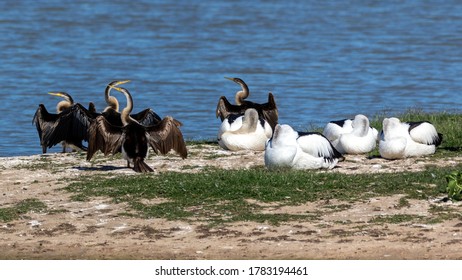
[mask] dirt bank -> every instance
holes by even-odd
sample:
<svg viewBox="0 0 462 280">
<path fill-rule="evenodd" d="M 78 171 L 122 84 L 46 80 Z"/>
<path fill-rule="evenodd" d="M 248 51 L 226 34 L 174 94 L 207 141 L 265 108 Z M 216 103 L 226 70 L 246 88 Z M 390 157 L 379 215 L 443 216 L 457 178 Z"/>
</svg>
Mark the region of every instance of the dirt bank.
<svg viewBox="0 0 462 280">
<path fill-rule="evenodd" d="M 331 210 L 346 202 L 320 201 L 292 207 L 266 207 L 267 213 L 297 213 L 316 212 L 319 217 L 314 221 L 299 221 L 282 224 L 278 226 L 246 222 L 211 228 L 200 222 L 169 221 L 162 219 L 144 219 L 119 216 L 127 205 L 111 203 L 107 198 L 94 199 L 88 202 L 75 202 L 70 199 L 70 194 L 62 189 L 70 179 L 102 172 L 137 176 L 132 170 L 125 168 L 124 159 L 101 159 L 92 164 L 83 160 L 83 155 L 67 154 L 49 154 L 25 157 L 0 158 L 0 208 L 7 208 L 25 199 L 35 198 L 47 204 L 47 210 L 42 212 L 29 212 L 10 222 L 0 222 L 0 259 L 237 259 L 461 259 L 462 229 L 462 219 L 451 219 L 431 224 L 418 224 L 414 222 L 390 223 L 370 223 L 371 219 L 386 215 L 401 214 L 427 216 L 432 215 L 429 209 L 433 205 L 442 203 L 436 200 L 410 200 L 410 206 L 398 207 L 401 196 L 379 197 L 354 203 L 344 210 Z M 190 157 L 184 161 L 174 156 L 163 157 L 151 156 L 147 163 L 158 171 L 200 172 L 206 166 L 226 168 L 246 168 L 263 164 L 263 152 L 229 152 L 220 150 L 216 145 L 197 145 L 189 147 Z M 380 158 L 368 159 L 362 156 L 349 156 L 339 167 L 329 172 L 355 173 L 392 172 L 399 170 L 415 171 L 424 169 L 426 165 L 451 166 L 462 162 L 462 156 L 443 159 L 408 159 L 400 161 L 387 161 Z M 443 207 L 462 208 L 460 203 L 445 202 Z"/>
</svg>

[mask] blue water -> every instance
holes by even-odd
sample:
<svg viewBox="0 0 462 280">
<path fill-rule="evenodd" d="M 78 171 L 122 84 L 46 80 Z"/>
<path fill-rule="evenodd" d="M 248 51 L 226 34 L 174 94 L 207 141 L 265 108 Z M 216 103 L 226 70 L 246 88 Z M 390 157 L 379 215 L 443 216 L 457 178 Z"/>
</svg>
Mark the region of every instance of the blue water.
<svg viewBox="0 0 462 280">
<path fill-rule="evenodd" d="M 125 1 L 34 1 L 2 0 L 0 4 L 0 110 L 0 156 L 37 154 L 41 152 L 38 136 L 31 120 L 39 102 L 53 112 L 59 98 L 48 95 L 48 91 L 67 91 L 80 103 L 94 102 L 99 110 L 105 107 L 103 92 L 107 83 L 116 79 L 132 79 L 126 86 L 134 96 L 135 112 L 150 106 L 161 116 L 170 115 L 183 122 L 182 130 L 186 139 L 214 139 L 220 122 L 215 117 L 215 108 L 219 97 L 225 94 L 231 101 L 239 87 L 223 77 L 240 77 L 249 85 L 251 92 L 249 100 L 266 103 L 268 91 L 274 92 L 280 115 L 280 122 L 302 129 L 315 125 L 322 126 L 330 120 L 351 117 L 358 113 L 373 116 L 382 113 L 395 114 L 415 107 L 427 111 L 461 111 L 462 69 L 462 4 L 458 1 L 237 1 Z M 59 152 L 61 148 L 56 147 L 49 152 Z"/>
</svg>

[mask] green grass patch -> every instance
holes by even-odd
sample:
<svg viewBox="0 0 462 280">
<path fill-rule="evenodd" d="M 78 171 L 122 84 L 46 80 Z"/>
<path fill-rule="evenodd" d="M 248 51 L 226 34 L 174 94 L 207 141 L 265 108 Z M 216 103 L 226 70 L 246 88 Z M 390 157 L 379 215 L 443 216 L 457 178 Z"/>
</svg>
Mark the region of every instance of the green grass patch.
<svg viewBox="0 0 462 280">
<path fill-rule="evenodd" d="M 231 170 L 209 169 L 197 174 L 190 174 L 169 172 L 158 175 L 120 176 L 111 178 L 99 177 L 84 178 L 81 182 L 74 182 L 65 189 L 74 193 L 73 200 L 89 200 L 94 197 L 110 197 L 115 203 L 126 202 L 141 217 L 175 219 L 201 219 L 216 223 L 235 221 L 261 221 L 265 219 L 271 220 L 268 215 L 257 214 L 265 207 L 251 201 L 267 203 L 276 203 L 280 206 L 289 205 L 296 205 L 308 202 L 333 199 L 348 202 L 360 201 L 376 196 L 405 195 L 406 199 L 400 200 L 399 207 L 407 207 L 407 199 L 427 199 L 439 196 L 446 185 L 445 175 L 451 170 L 458 170 L 462 165 L 451 168 L 441 168 L 431 167 L 424 171 L 411 173 L 373 174 L 361 174 L 351 175 L 329 172 L 284 170 L 271 172 L 263 168 L 256 168 L 248 170 Z M 289 220 L 300 219 L 313 219 L 310 215 L 289 215 L 285 217 Z M 149 199 L 162 198 L 164 202 L 152 205 L 141 202 Z M 274 216 L 274 222 L 279 222 L 282 218 Z"/>
<path fill-rule="evenodd" d="M 420 221 L 425 218 L 423 216 L 415 215 L 399 214 L 395 214 L 397 215 L 385 215 L 376 217 L 372 219 L 371 219 L 370 223 L 374 223 L 385 224 L 385 223 L 392 224 L 397 224 L 401 223 L 410 222 Z"/>
<path fill-rule="evenodd" d="M 39 212 L 45 210 L 47 207 L 44 203 L 36 199 L 26 199 L 16 204 L 15 206 L 11 207 L 4 208 L 0 208 L 0 221 L 5 222 L 9 222 L 13 220 L 15 220 L 19 218 L 23 215 L 29 212 L 34 211 Z"/>
<path fill-rule="evenodd" d="M 399 200 L 398 205 L 395 206 L 396 209 L 409 208 L 411 205 L 407 198 L 405 197 L 401 197 Z"/>
</svg>

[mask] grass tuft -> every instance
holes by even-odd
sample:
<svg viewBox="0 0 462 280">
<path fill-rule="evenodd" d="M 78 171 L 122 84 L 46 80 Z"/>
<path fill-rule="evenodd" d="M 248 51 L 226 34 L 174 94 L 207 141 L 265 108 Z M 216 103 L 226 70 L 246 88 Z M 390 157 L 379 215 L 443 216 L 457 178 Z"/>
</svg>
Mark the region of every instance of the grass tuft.
<svg viewBox="0 0 462 280">
<path fill-rule="evenodd" d="M 23 215 L 29 212 L 34 211 L 39 212 L 45 210 L 47 207 L 44 203 L 36 199 L 26 199 L 16 204 L 15 206 L 11 207 L 4 208 L 0 208 L 0 221 L 7 222 L 20 218 Z"/>
</svg>

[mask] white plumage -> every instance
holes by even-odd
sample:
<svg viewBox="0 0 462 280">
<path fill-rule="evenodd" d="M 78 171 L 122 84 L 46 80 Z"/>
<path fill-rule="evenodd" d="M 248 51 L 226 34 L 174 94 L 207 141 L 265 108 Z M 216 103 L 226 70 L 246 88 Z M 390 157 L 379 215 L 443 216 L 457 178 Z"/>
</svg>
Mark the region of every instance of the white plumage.
<svg viewBox="0 0 462 280">
<path fill-rule="evenodd" d="M 267 142 L 265 152 L 265 166 L 270 169 L 281 167 L 288 167 L 296 169 L 316 169 L 325 168 L 330 169 L 334 167 L 342 156 L 331 144 L 327 138 L 317 133 L 300 133 L 294 130 L 288 125 L 277 125 L 272 138 Z"/>
<path fill-rule="evenodd" d="M 235 131 L 239 129 L 242 125 L 243 115 L 239 115 L 231 114 L 226 118 L 224 119 L 220 126 L 218 134 L 217 139 L 221 139 L 221 137 L 224 132 L 231 131 Z"/>
<path fill-rule="evenodd" d="M 217 139 L 220 146 L 225 149 L 234 151 L 239 150 L 249 150 L 264 151 L 266 142 L 272 135 L 272 130 L 268 122 L 258 117 L 258 113 L 255 109 L 251 108 L 246 110 L 244 116 L 229 115 L 222 123 L 219 130 Z"/>
<path fill-rule="evenodd" d="M 324 128 L 323 134 L 341 154 L 361 154 L 371 152 L 376 146 L 378 135 L 378 131 L 374 128 L 370 127 L 369 121 L 366 116 L 359 114 L 353 119 L 348 119 L 330 122 Z"/>
<path fill-rule="evenodd" d="M 333 121 L 329 122 L 325 127 L 322 134 L 335 146 L 338 142 L 338 140 L 341 134 L 347 133 L 351 133 L 353 129 L 352 124 L 353 120 L 351 119 L 342 119 L 344 120 Z"/>
<path fill-rule="evenodd" d="M 430 122 L 402 122 L 397 118 L 385 118 L 383 121 L 383 133 L 379 145 L 379 152 L 382 157 L 388 159 L 395 159 L 428 155 L 435 153 L 436 147 L 440 145 L 442 140 L 442 134 L 438 133 L 435 127 Z"/>
</svg>

